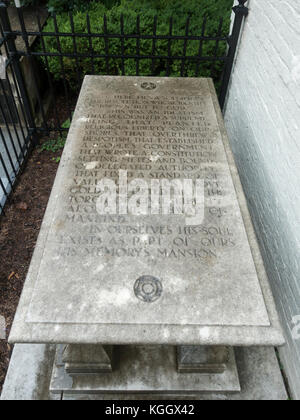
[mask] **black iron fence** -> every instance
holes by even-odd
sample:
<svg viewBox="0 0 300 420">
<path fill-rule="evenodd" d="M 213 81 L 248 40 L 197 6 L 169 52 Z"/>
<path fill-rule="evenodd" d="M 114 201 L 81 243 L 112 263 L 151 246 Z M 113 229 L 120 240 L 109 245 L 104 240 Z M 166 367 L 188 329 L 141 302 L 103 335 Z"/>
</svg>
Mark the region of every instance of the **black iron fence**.
<svg viewBox="0 0 300 420">
<path fill-rule="evenodd" d="M 0 213 L 27 158 L 32 147 L 37 144 L 39 136 L 48 134 L 53 131 L 63 132 L 67 130 L 58 109 L 58 102 L 64 101 L 71 120 L 75 103 L 85 74 L 194 77 L 205 76 L 214 78 L 219 94 L 220 105 L 223 109 L 243 21 L 247 13 L 246 0 L 239 0 L 239 4 L 233 8 L 235 17 L 230 35 L 221 18 L 213 34 L 207 18 L 197 24 L 197 32 L 191 30 L 191 16 L 187 17 L 184 33 L 175 33 L 173 27 L 173 18 L 169 20 L 167 33 L 159 33 L 158 28 L 158 17 L 154 17 L 151 26 L 151 33 L 144 31 L 139 15 L 134 23 L 134 28 L 126 32 L 126 22 L 122 15 L 114 28 L 118 27 L 118 31 L 112 31 L 110 23 L 105 16 L 101 18 L 102 30 L 95 30 L 87 14 L 79 29 L 72 14 L 68 16 L 68 26 L 55 16 L 47 16 L 47 26 L 40 15 L 36 15 L 36 30 L 31 30 L 26 27 L 22 8 L 17 9 L 18 27 L 13 29 L 5 3 L 0 3 L 1 56 L 6 58 L 5 66 L 6 70 L 5 79 L 0 79 Z M 49 103 L 54 111 L 54 118 L 48 119 Z"/>
</svg>

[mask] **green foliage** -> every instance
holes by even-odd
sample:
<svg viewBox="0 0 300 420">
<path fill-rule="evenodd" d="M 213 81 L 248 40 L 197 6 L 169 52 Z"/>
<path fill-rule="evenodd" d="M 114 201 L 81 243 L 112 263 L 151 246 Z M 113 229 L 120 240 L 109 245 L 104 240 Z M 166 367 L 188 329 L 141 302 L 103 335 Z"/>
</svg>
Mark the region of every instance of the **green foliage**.
<svg viewBox="0 0 300 420">
<path fill-rule="evenodd" d="M 71 120 L 70 118 L 68 119 L 62 124 L 62 128 L 64 129 L 68 129 L 69 130 L 71 126 Z M 73 117 L 73 114 L 72 115 Z"/>
<path fill-rule="evenodd" d="M 41 151 L 47 151 L 55 153 L 63 149 L 65 144 L 66 138 L 67 137 L 59 137 L 55 139 L 50 139 L 44 142 L 41 147 Z"/>
<path fill-rule="evenodd" d="M 157 35 L 169 35 L 170 18 L 173 17 L 173 35 L 185 35 L 187 17 L 190 16 L 189 35 L 200 35 L 204 17 L 207 17 L 206 35 L 215 36 L 218 31 L 220 18 L 224 18 L 222 34 L 227 35 L 229 31 L 229 26 L 232 0 L 159 0 L 123 0 L 108 9 L 103 2 L 91 1 L 88 9 L 90 20 L 91 32 L 102 34 L 104 25 L 104 14 L 107 18 L 108 33 L 120 34 L 120 16 L 124 15 L 124 33 L 129 34 L 137 34 L 137 16 L 141 15 L 140 30 L 142 34 L 153 35 L 153 24 L 155 16 L 158 16 Z M 65 75 L 71 87 L 77 90 L 84 75 L 93 73 L 101 75 L 109 74 L 122 75 L 122 60 L 118 58 L 109 58 L 109 73 L 107 70 L 105 58 L 96 58 L 93 63 L 90 58 L 81 58 L 76 62 L 75 58 L 65 57 L 49 57 L 48 61 L 50 70 L 56 80 L 60 80 Z M 143 59 L 139 61 L 139 75 L 151 75 L 154 64 L 154 75 L 165 76 L 169 67 L 171 76 L 180 76 L 182 60 L 155 59 L 154 63 L 151 59 Z M 218 81 L 222 70 L 222 62 L 211 63 L 203 62 L 200 67 L 200 76 L 211 77 Z M 88 33 L 86 12 L 78 11 L 74 13 L 74 22 L 75 32 L 82 33 Z M 68 14 L 63 13 L 57 16 L 59 31 L 65 33 L 73 32 Z M 156 41 L 155 56 L 168 56 L 169 43 L 167 39 Z M 109 39 L 109 55 L 122 55 L 122 44 L 120 39 Z M 61 48 L 63 53 L 74 53 L 74 41 L 71 37 L 60 37 Z M 124 44 L 124 51 L 126 55 L 137 55 L 137 39 L 125 39 Z M 80 53 L 91 51 L 91 46 L 88 38 L 76 37 L 76 49 Z M 103 38 L 93 38 L 92 45 L 93 52 L 97 54 L 105 54 L 106 46 Z M 202 46 L 202 55 L 211 57 L 215 55 L 216 41 L 205 41 Z M 184 40 L 174 40 L 171 46 L 172 56 L 182 56 L 184 49 Z M 47 51 L 54 53 L 59 52 L 57 38 L 53 37 L 44 37 Z M 140 55 L 152 55 L 153 42 L 149 40 L 140 40 Z M 136 75 L 136 59 L 127 58 L 125 62 L 125 75 Z M 186 55 L 196 57 L 199 53 L 199 41 L 188 41 Z M 194 77 L 196 73 L 196 60 L 185 65 L 185 76 Z M 50 19 L 45 29 L 46 32 L 55 32 L 54 19 Z M 226 42 L 221 42 L 218 46 L 218 56 L 224 55 L 226 50 Z M 64 72 L 61 66 L 63 60 Z"/>
<path fill-rule="evenodd" d="M 46 151 L 54 153 L 56 153 L 60 151 L 64 148 L 67 136 L 67 134 L 65 134 L 55 139 L 50 139 L 44 142 L 41 147 L 40 151 Z M 71 120 L 69 119 L 62 124 L 62 128 L 67 129 L 69 129 L 71 125 Z M 51 159 L 57 163 L 61 162 L 60 161 L 60 157 L 54 157 Z"/>
<path fill-rule="evenodd" d="M 42 6 L 47 5 L 49 11 L 51 12 L 60 13 L 72 11 L 86 11 L 89 7 L 90 0 L 35 0 L 21 0 L 21 6 Z M 97 0 L 104 4 L 108 10 L 116 4 L 120 2 L 120 0 Z M 14 6 L 14 0 L 10 0 L 10 4 Z"/>
<path fill-rule="evenodd" d="M 48 9 L 50 12 L 61 13 L 71 11 L 84 11 L 88 10 L 89 6 L 90 0 L 48 0 L 47 7 L 48 5 Z"/>
</svg>

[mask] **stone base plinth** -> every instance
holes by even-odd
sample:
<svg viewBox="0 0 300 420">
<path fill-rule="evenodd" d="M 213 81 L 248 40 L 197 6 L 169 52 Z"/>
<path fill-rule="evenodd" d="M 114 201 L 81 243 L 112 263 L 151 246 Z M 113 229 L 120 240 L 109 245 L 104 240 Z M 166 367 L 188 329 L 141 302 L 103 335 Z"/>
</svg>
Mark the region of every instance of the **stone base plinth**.
<svg viewBox="0 0 300 420">
<path fill-rule="evenodd" d="M 213 374 L 219 374 L 223 373 L 227 370 L 229 361 L 230 363 L 231 350 L 229 347 L 221 346 L 178 346 L 177 351 L 177 355 L 178 371 L 181 373 L 190 373 Z"/>
<path fill-rule="evenodd" d="M 66 373 L 71 376 L 76 375 L 82 375 L 95 374 L 110 373 L 113 369 L 112 364 L 113 350 L 113 346 L 91 345 L 68 345 L 63 348 L 61 357 L 65 367 Z"/>
<path fill-rule="evenodd" d="M 55 394 L 67 393 L 76 394 L 88 393 L 111 394 L 153 394 L 184 395 L 188 396 L 203 392 L 237 392 L 241 391 L 233 348 L 228 348 L 225 370 L 221 373 L 191 373 L 191 367 L 188 373 L 181 373 L 179 368 L 176 347 L 170 346 L 115 346 L 114 351 L 115 366 L 112 372 L 95 375 L 68 375 L 62 357 L 63 346 L 58 346 L 51 382 L 50 391 Z"/>
<path fill-rule="evenodd" d="M 17 344 L 14 349 L 5 383 L 2 391 L 1 400 L 47 400 L 51 399 L 64 400 L 130 400 L 138 399 L 142 400 L 153 399 L 153 395 L 128 393 L 110 394 L 89 393 L 77 394 L 65 392 L 50 395 L 49 389 L 55 354 L 55 349 L 51 346 L 33 344 Z M 236 348 L 235 352 L 241 387 L 241 392 L 229 393 L 201 392 L 194 395 L 188 395 L 188 399 L 205 400 L 284 400 L 288 398 L 274 349 L 270 347 L 252 347 L 250 348 Z M 161 400 L 168 399 L 168 395 L 156 393 L 154 399 Z M 177 400 L 186 399 L 183 393 L 180 397 L 171 397 Z M 22 381 L 20 381 L 20 372 L 22 372 Z"/>
</svg>

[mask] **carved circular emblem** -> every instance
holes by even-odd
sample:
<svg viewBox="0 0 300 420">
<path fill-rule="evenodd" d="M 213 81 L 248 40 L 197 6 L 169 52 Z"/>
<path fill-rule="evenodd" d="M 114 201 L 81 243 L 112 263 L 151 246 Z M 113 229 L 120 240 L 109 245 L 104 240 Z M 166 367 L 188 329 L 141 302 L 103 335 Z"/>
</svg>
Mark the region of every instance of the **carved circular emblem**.
<svg viewBox="0 0 300 420">
<path fill-rule="evenodd" d="M 147 303 L 152 303 L 156 301 L 161 297 L 163 289 L 161 281 L 155 277 L 146 275 L 141 277 L 135 282 L 134 289 L 135 294 L 137 298 Z"/>
<path fill-rule="evenodd" d="M 151 82 L 144 82 L 141 84 L 141 88 L 145 90 L 152 90 L 156 89 L 157 85 L 155 83 Z"/>
</svg>

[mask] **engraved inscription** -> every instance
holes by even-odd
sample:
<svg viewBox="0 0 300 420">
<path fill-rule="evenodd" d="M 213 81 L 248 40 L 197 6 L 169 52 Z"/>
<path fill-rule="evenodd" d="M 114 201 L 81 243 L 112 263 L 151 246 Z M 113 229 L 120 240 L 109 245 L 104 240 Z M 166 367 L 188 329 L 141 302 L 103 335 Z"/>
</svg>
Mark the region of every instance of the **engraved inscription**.
<svg viewBox="0 0 300 420">
<path fill-rule="evenodd" d="M 153 90 L 145 78 L 97 77 L 88 76 L 85 80 L 61 163 L 48 214 L 49 231 L 28 314 L 27 322 L 72 323 L 198 325 L 268 325 L 269 321 L 264 308 L 264 303 L 231 176 L 208 81 L 195 79 L 155 79 L 159 88 Z M 204 216 L 199 224 L 188 224 L 183 213 L 178 214 L 175 189 L 178 181 L 200 181 L 205 195 Z M 112 205 L 106 214 L 99 212 L 98 202 L 101 193 Z M 163 213 L 164 185 L 171 184 L 168 212 Z M 108 192 L 99 190 L 99 185 L 105 178 L 114 187 Z M 146 185 L 147 201 L 138 196 L 140 185 Z M 141 214 L 133 213 L 130 206 L 134 199 L 135 207 L 142 208 Z M 120 182 L 120 171 L 126 172 L 126 181 Z M 151 88 L 150 92 L 142 91 L 141 85 Z M 63 296 L 68 296 L 68 306 L 64 305 Z M 153 206 L 153 195 L 157 201 L 157 207 Z M 154 311 L 155 301 L 160 310 Z"/>
<path fill-rule="evenodd" d="M 73 181 L 69 191 L 69 204 L 66 210 L 65 221 L 82 227 L 84 234 L 79 236 L 71 235 L 59 236 L 60 255 L 73 257 L 91 255 L 95 256 L 128 257 L 151 257 L 159 259 L 172 259 L 195 258 L 206 262 L 217 257 L 222 249 L 235 246 L 235 236 L 231 227 L 226 224 L 226 208 L 220 204 L 220 200 L 225 196 L 223 174 L 217 169 L 218 153 L 216 139 L 211 135 L 212 125 L 205 113 L 205 102 L 202 97 L 196 94 L 189 96 L 155 96 L 150 98 L 139 94 L 132 96 L 121 93 L 100 98 L 88 97 L 86 105 L 93 111 L 88 113 L 83 128 L 83 137 L 79 151 L 74 163 Z M 175 227 L 167 223 L 168 217 L 159 218 L 160 224 L 154 224 L 155 218 L 149 218 L 138 231 L 130 216 L 122 215 L 112 215 L 104 216 L 97 213 L 96 205 L 99 194 L 97 186 L 101 179 L 108 178 L 117 181 L 121 170 L 127 171 L 128 182 L 136 178 L 147 180 L 149 184 L 160 179 L 172 180 L 181 179 L 204 180 L 206 200 L 206 219 L 203 225 L 194 229 L 186 227 L 181 219 Z M 143 82 L 141 85 L 148 89 L 152 88 L 152 82 Z M 109 240 L 104 239 L 109 235 Z"/>
</svg>

